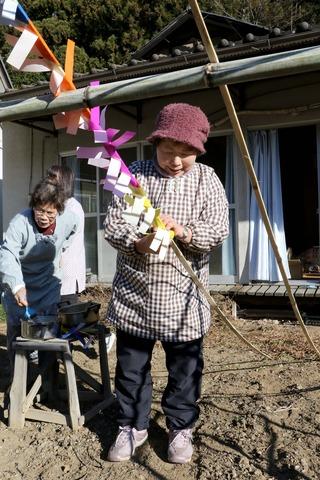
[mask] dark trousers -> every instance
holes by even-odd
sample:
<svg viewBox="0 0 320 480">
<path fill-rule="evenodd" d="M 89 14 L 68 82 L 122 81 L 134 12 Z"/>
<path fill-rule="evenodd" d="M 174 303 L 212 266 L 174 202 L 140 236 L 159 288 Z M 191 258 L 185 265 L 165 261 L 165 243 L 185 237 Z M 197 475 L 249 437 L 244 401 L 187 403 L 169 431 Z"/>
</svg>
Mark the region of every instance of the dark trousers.
<svg viewBox="0 0 320 480">
<path fill-rule="evenodd" d="M 120 426 L 129 425 L 139 430 L 148 428 L 151 408 L 152 394 L 151 359 L 155 340 L 149 340 L 130 335 L 118 329 L 117 334 L 117 361 L 115 381 L 116 395 L 120 406 L 118 420 Z M 168 382 L 162 397 L 161 405 L 166 416 L 167 427 L 173 429 L 192 428 L 199 416 L 199 407 L 197 403 L 200 396 L 203 361 L 202 348 L 203 338 L 194 341 L 184 342 L 161 342 L 166 355 L 166 365 L 168 372 Z"/>
</svg>

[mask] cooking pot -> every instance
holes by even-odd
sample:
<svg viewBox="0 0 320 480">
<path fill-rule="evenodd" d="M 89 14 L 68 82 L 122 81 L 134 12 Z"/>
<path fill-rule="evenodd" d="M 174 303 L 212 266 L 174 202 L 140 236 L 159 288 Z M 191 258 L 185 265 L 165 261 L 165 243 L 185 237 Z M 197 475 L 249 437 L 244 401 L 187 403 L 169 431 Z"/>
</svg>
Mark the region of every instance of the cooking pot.
<svg viewBox="0 0 320 480">
<path fill-rule="evenodd" d="M 62 326 L 70 328 L 78 325 L 81 323 L 89 324 L 97 322 L 99 319 L 99 311 L 101 304 L 94 302 L 91 301 L 87 302 L 83 302 L 72 304 L 68 304 L 63 306 L 65 302 L 60 303 L 58 307 L 58 319 Z"/>
<path fill-rule="evenodd" d="M 21 336 L 29 339 L 46 340 L 57 337 L 59 329 L 58 319 L 56 315 L 38 315 L 30 319 L 21 319 Z"/>
</svg>

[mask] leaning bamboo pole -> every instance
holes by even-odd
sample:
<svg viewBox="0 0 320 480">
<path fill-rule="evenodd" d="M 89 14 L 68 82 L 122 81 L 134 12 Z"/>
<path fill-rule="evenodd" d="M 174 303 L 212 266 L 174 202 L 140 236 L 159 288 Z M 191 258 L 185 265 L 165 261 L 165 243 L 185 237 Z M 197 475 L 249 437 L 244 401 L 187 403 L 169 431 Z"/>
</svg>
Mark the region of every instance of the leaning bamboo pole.
<svg viewBox="0 0 320 480">
<path fill-rule="evenodd" d="M 57 98 L 50 94 L 21 99 L 21 92 L 7 92 L 0 102 L 0 122 L 5 121 L 19 120 L 55 114 L 60 112 L 133 101 L 184 93 L 216 87 L 226 84 L 233 84 L 284 76 L 319 71 L 320 67 L 320 46 L 288 52 L 285 59 L 282 53 L 273 54 L 219 63 L 212 63 L 208 65 L 195 67 L 172 72 L 118 81 L 114 81 L 98 86 L 91 86 L 61 93 Z M 37 93 L 37 87 L 29 90 Z"/>
<path fill-rule="evenodd" d="M 269 359 L 273 359 L 269 355 L 262 351 L 254 345 L 245 337 L 241 333 L 232 323 L 228 318 L 228 317 L 221 309 L 205 287 L 199 279 L 189 263 L 177 245 L 174 240 L 170 243 L 177 257 L 186 270 L 190 277 L 207 300 L 209 304 L 215 311 L 218 315 L 221 321 L 227 325 L 235 335 L 254 351 Z"/>
<path fill-rule="evenodd" d="M 243 160 L 247 169 L 251 184 L 256 197 L 262 219 L 266 229 L 270 243 L 274 252 L 277 263 L 293 310 L 296 318 L 301 327 L 304 334 L 308 342 L 320 358 L 320 353 L 309 335 L 308 331 L 301 316 L 297 303 L 291 289 L 289 282 L 275 238 L 272 228 L 258 182 L 250 155 L 233 103 L 229 90 L 227 85 L 220 85 L 219 88 L 225 104 Z M 189 2 L 201 37 L 211 63 L 220 63 L 212 43 L 198 4 L 197 0 L 190 0 Z"/>
</svg>

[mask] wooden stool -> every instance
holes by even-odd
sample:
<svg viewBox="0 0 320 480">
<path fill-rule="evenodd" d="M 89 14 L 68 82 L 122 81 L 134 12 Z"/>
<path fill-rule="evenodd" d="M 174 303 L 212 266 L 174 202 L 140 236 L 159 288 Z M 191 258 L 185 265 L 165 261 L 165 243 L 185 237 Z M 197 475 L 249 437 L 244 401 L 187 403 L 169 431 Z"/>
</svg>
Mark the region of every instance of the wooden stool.
<svg viewBox="0 0 320 480">
<path fill-rule="evenodd" d="M 70 426 L 74 431 L 99 412 L 111 404 L 116 399 L 111 391 L 108 363 L 105 340 L 106 328 L 98 323 L 93 331 L 98 334 L 99 344 L 99 353 L 101 384 L 99 382 L 73 362 L 69 341 L 59 338 L 47 340 L 32 340 L 18 337 L 12 346 L 15 351 L 15 363 L 13 380 L 10 391 L 9 416 L 9 427 L 18 428 L 23 428 L 26 419 L 56 423 Z M 68 400 L 69 414 L 65 414 L 32 408 L 33 402 L 41 387 L 49 399 L 66 396 Z M 46 353 L 40 357 L 44 356 L 44 361 L 40 362 L 38 375 L 27 393 L 28 361 L 28 352 L 35 350 Z M 64 364 L 67 392 L 58 391 L 57 378 L 59 368 L 58 359 Z M 86 412 L 81 414 L 79 401 L 82 397 L 86 400 L 99 401 Z M 83 382 L 92 387 L 93 391 L 77 391 L 76 375 Z"/>
</svg>

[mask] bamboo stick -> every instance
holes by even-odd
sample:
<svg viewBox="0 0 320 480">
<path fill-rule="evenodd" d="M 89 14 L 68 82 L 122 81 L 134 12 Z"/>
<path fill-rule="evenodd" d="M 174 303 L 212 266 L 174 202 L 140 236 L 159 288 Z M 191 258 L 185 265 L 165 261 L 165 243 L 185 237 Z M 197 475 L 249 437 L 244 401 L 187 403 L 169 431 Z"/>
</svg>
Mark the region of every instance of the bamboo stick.
<svg viewBox="0 0 320 480">
<path fill-rule="evenodd" d="M 232 84 L 271 78 L 275 76 L 279 77 L 311 72 L 320 70 L 320 46 L 314 46 L 287 52 L 283 52 L 260 56 L 241 59 L 219 63 L 211 63 L 212 73 L 213 73 L 211 83 L 215 86 L 226 84 Z"/>
<path fill-rule="evenodd" d="M 126 80 L 112 82 L 95 87 L 88 87 L 61 93 L 57 98 L 49 94 L 26 99 L 20 99 L 22 92 L 8 92 L 2 97 L 11 99 L 0 101 L 0 121 L 7 121 L 31 118 L 84 108 L 134 101 L 183 93 L 215 87 L 226 83 L 231 84 L 246 82 L 320 70 L 320 46 L 288 52 L 286 60 L 281 53 L 263 56 L 220 63 L 212 63 L 206 66 L 200 66 L 173 72 Z M 35 89 L 26 90 L 26 93 L 39 90 L 37 86 Z"/>
<path fill-rule="evenodd" d="M 248 340 L 244 337 L 230 321 L 217 304 L 208 291 L 201 282 L 177 245 L 173 240 L 171 243 L 173 250 L 193 281 L 206 298 L 208 302 L 215 310 L 218 314 L 221 320 L 232 330 L 235 335 L 239 338 L 254 351 L 260 354 L 269 359 L 273 359 L 269 355 L 265 353 L 256 347 Z"/>
<path fill-rule="evenodd" d="M 274 252 L 277 263 L 293 310 L 296 318 L 299 323 L 308 342 L 320 358 L 320 353 L 311 338 L 301 316 L 299 309 L 289 283 L 283 264 L 264 202 L 262 196 L 248 148 L 235 110 L 231 96 L 227 85 L 220 85 L 219 88 L 225 104 L 234 132 L 243 160 L 247 169 L 254 193 L 256 197 L 262 219 L 266 229 L 270 243 Z M 219 63 L 219 61 L 201 13 L 197 0 L 190 0 L 190 4 L 193 14 L 195 20 L 208 55 L 210 62 L 215 63 Z"/>
</svg>

